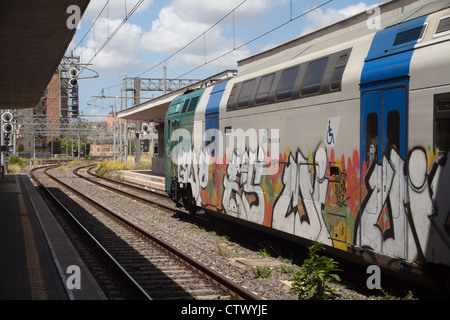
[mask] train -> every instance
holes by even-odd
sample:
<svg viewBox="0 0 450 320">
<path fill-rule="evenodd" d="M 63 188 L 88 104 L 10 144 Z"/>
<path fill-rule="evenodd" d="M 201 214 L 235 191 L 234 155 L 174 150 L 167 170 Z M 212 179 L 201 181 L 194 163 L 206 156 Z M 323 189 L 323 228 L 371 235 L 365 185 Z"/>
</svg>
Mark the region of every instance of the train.
<svg viewBox="0 0 450 320">
<path fill-rule="evenodd" d="M 363 24 L 317 41 L 312 37 L 299 38 L 297 47 L 287 44 L 274 50 L 278 54 L 262 53 L 233 77 L 205 88 L 186 92 L 172 101 L 165 117 L 164 130 L 166 164 L 165 189 L 175 203 L 194 213 L 200 210 L 301 242 L 320 242 L 328 248 L 392 270 L 422 273 L 430 264 L 450 267 L 450 65 L 450 1 L 421 1 L 414 9 L 400 10 L 382 20 L 378 29 Z"/>
</svg>

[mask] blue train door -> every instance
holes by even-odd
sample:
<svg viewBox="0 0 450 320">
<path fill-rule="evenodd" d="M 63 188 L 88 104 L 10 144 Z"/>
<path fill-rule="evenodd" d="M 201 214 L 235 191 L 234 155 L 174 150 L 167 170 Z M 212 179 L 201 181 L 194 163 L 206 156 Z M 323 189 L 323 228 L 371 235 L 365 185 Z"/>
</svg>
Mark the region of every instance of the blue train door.
<svg viewBox="0 0 450 320">
<path fill-rule="evenodd" d="M 380 163 L 383 155 L 389 155 L 391 149 L 395 148 L 397 152 L 401 157 L 405 158 L 406 153 L 407 107 L 407 86 L 402 84 L 385 87 L 369 90 L 365 90 L 362 94 L 362 126 L 363 130 L 362 135 L 362 160 L 368 168 L 373 159 Z"/>
<path fill-rule="evenodd" d="M 422 17 L 381 30 L 375 34 L 361 73 L 361 140 L 360 144 L 361 192 L 361 207 L 355 230 L 359 232 L 354 239 L 360 239 L 360 246 L 382 253 L 387 256 L 393 256 L 404 259 L 407 255 L 407 223 L 404 204 L 406 197 L 406 182 L 404 172 L 404 165 L 408 148 L 407 142 L 408 122 L 408 108 L 410 68 L 416 44 L 423 36 L 426 26 L 427 15 Z M 386 263 L 391 267 L 394 259 L 385 259 Z"/>
<path fill-rule="evenodd" d="M 396 82 L 386 82 L 381 84 L 362 87 L 361 96 L 361 169 L 366 171 L 362 181 L 366 190 L 366 195 L 362 194 L 361 213 L 361 245 L 383 253 L 403 258 L 406 254 L 406 249 L 404 229 L 405 224 L 403 203 L 405 188 L 405 182 L 403 178 L 403 167 L 407 149 L 408 79 Z"/>
</svg>

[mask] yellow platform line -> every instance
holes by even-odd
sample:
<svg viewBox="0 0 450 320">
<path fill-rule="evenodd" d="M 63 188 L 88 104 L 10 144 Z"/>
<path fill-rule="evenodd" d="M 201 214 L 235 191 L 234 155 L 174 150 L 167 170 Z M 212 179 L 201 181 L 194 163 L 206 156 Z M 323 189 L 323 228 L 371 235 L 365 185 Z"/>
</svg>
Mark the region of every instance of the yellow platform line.
<svg viewBox="0 0 450 320">
<path fill-rule="evenodd" d="M 29 216 L 24 200 L 22 193 L 18 194 L 19 205 L 24 235 L 26 255 L 26 260 L 31 290 L 31 295 L 33 300 L 48 300 L 48 294 L 41 268 L 40 261 L 34 238 L 34 235 Z"/>
</svg>

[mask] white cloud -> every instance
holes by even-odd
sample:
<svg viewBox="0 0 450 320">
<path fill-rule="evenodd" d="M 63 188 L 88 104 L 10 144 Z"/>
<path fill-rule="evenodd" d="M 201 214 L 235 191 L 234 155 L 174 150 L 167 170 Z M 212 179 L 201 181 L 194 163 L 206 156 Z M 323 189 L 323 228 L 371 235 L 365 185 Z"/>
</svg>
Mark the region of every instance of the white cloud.
<svg viewBox="0 0 450 320">
<path fill-rule="evenodd" d="M 233 53 L 214 61 L 211 66 L 235 67 L 237 61 L 249 55 L 249 51 L 246 47 L 234 52 L 234 46 L 238 47 L 241 43 L 225 30 L 230 30 L 233 22 L 233 16 L 231 15 L 210 30 L 208 29 L 243 2 L 241 0 L 173 0 L 170 6 L 166 7 L 161 10 L 157 19 L 153 21 L 151 29 L 143 34 L 140 46 L 152 52 L 171 54 L 189 44 L 182 52 L 171 59 L 173 65 L 186 64 L 196 67 L 203 63 L 208 62 L 233 50 Z M 285 2 L 286 0 L 249 0 L 238 8 L 234 17 L 234 23 L 239 24 L 248 23 L 255 19 L 262 17 L 271 7 Z M 198 36 L 202 36 L 192 43 Z M 207 34 L 201 35 L 208 30 Z"/>
<path fill-rule="evenodd" d="M 69 51 L 74 49 L 74 55 L 79 55 L 83 63 L 90 61 L 95 54 L 116 29 L 123 21 L 126 16 L 138 5 L 140 6 L 135 10 L 133 16 L 141 13 L 148 12 L 150 7 L 154 4 L 154 0 L 146 0 L 142 2 L 138 0 L 91 0 L 89 5 L 84 14 L 80 30 L 78 30 L 80 37 L 69 46 Z M 138 70 L 142 54 L 140 48 L 140 39 L 143 33 L 140 26 L 130 23 L 129 19 L 121 27 L 111 40 L 98 54 L 93 61 L 92 69 L 102 74 L 113 72 L 123 72 Z M 89 31 L 82 43 L 77 44 L 81 37 Z"/>
<path fill-rule="evenodd" d="M 100 73 L 118 72 L 125 72 L 131 69 L 134 70 L 139 66 L 139 60 L 141 56 L 139 46 L 142 30 L 139 26 L 129 23 L 125 23 L 109 42 L 98 54 L 93 61 L 93 69 Z M 122 21 L 122 19 L 112 19 L 100 18 L 97 22 L 82 45 L 75 49 L 74 54 L 80 56 L 82 62 L 88 62 L 101 47 Z"/>
<path fill-rule="evenodd" d="M 174 0 L 172 5 L 175 9 L 175 13 L 187 21 L 197 21 L 202 23 L 213 24 L 230 12 L 243 2 L 242 0 Z M 266 13 L 269 8 L 279 3 L 280 0 L 275 1 L 267 0 L 248 0 L 238 8 L 236 16 L 236 23 L 242 23 L 257 18 Z"/>
<path fill-rule="evenodd" d="M 152 28 L 149 32 L 147 32 L 142 36 L 141 43 L 142 47 L 154 52 L 171 52 L 181 48 L 194 39 L 205 30 L 209 27 L 207 24 L 203 24 L 197 21 L 191 21 L 183 20 L 175 11 L 174 7 L 167 7 L 160 11 L 158 19 L 153 21 Z"/>
<path fill-rule="evenodd" d="M 347 18 L 367 10 L 369 7 L 364 2 L 360 2 L 360 3 L 343 8 L 338 10 L 333 8 L 330 8 L 324 11 L 320 8 L 307 14 L 306 18 L 308 22 L 308 26 L 302 30 L 302 34 L 306 34 L 327 26 L 339 21 Z"/>
</svg>

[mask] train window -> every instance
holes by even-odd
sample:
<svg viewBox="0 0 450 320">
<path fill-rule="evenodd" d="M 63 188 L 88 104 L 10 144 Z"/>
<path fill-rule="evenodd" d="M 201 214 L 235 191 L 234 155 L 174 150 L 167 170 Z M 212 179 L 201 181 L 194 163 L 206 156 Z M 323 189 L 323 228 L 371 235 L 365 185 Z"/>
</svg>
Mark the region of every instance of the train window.
<svg viewBox="0 0 450 320">
<path fill-rule="evenodd" d="M 190 100 L 188 99 L 187 99 L 184 104 L 182 111 L 182 113 L 185 113 L 186 112 L 189 105 Z"/>
<path fill-rule="evenodd" d="M 176 114 L 180 112 L 181 107 L 181 103 L 176 103 L 178 104 L 172 105 L 171 110 L 172 110 L 171 114 Z"/>
<path fill-rule="evenodd" d="M 377 153 L 378 151 L 378 117 L 377 113 L 371 113 L 367 115 L 366 128 L 366 151 L 365 149 L 366 158 L 369 162 L 369 164 L 373 160 L 377 161 L 378 157 Z"/>
<path fill-rule="evenodd" d="M 262 104 L 267 102 L 268 100 L 268 96 L 272 87 L 275 78 L 275 74 L 271 74 L 263 77 L 258 88 L 255 99 L 255 104 Z"/>
<path fill-rule="evenodd" d="M 320 87 L 328 62 L 328 57 L 323 59 L 315 61 L 310 63 L 306 72 L 306 74 L 302 84 L 301 93 L 303 96 L 307 95 L 318 94 L 320 91 Z"/>
<path fill-rule="evenodd" d="M 343 74 L 345 69 L 345 66 L 343 66 L 335 68 L 333 75 L 331 79 L 331 83 L 330 86 L 332 91 L 337 91 L 341 90 L 341 86 Z"/>
<path fill-rule="evenodd" d="M 439 36 L 450 33 L 450 16 L 448 16 L 440 19 L 439 23 L 435 32 L 435 36 Z"/>
<path fill-rule="evenodd" d="M 343 74 L 345 70 L 349 56 L 349 55 L 348 51 L 347 53 L 341 54 L 337 62 L 331 78 L 330 85 L 331 92 L 332 91 L 339 91 L 341 90 L 341 86 Z"/>
<path fill-rule="evenodd" d="M 276 98 L 279 101 L 291 98 L 292 92 L 293 87 L 297 77 L 300 67 L 298 66 L 293 68 L 285 70 L 282 75 L 279 86 L 277 91 Z"/>
<path fill-rule="evenodd" d="M 238 89 L 237 84 L 235 84 L 232 89 L 228 100 L 227 107 L 227 111 L 229 111 L 236 110 L 235 95 L 236 97 L 237 87 Z"/>
<path fill-rule="evenodd" d="M 339 57 L 338 64 L 343 64 L 347 62 L 348 58 L 348 53 L 346 53 L 344 54 Z"/>
<path fill-rule="evenodd" d="M 195 97 L 192 99 L 191 100 L 189 107 L 188 112 L 190 112 L 194 111 L 197 105 L 199 98 L 200 97 Z"/>
<path fill-rule="evenodd" d="M 396 111 L 391 111 L 388 113 L 387 120 L 387 138 L 386 145 L 388 152 L 393 146 L 394 148 L 395 146 L 396 150 L 401 150 L 400 141 L 400 115 L 399 111 L 395 110 Z"/>
<path fill-rule="evenodd" d="M 248 107 L 248 104 L 250 96 L 252 92 L 255 81 L 255 79 L 251 79 L 253 80 L 246 81 L 243 85 L 239 95 L 237 104 L 238 108 L 243 108 Z"/>
<path fill-rule="evenodd" d="M 416 27 L 402 31 L 397 34 L 393 44 L 393 46 L 396 46 L 416 41 L 419 41 L 419 39 L 423 38 L 424 32 L 426 28 L 426 25 L 423 25 Z"/>
<path fill-rule="evenodd" d="M 441 152 L 449 152 L 450 150 L 450 93 L 445 94 L 435 95 L 435 111 L 434 120 L 435 118 L 434 131 L 435 149 Z"/>
</svg>

